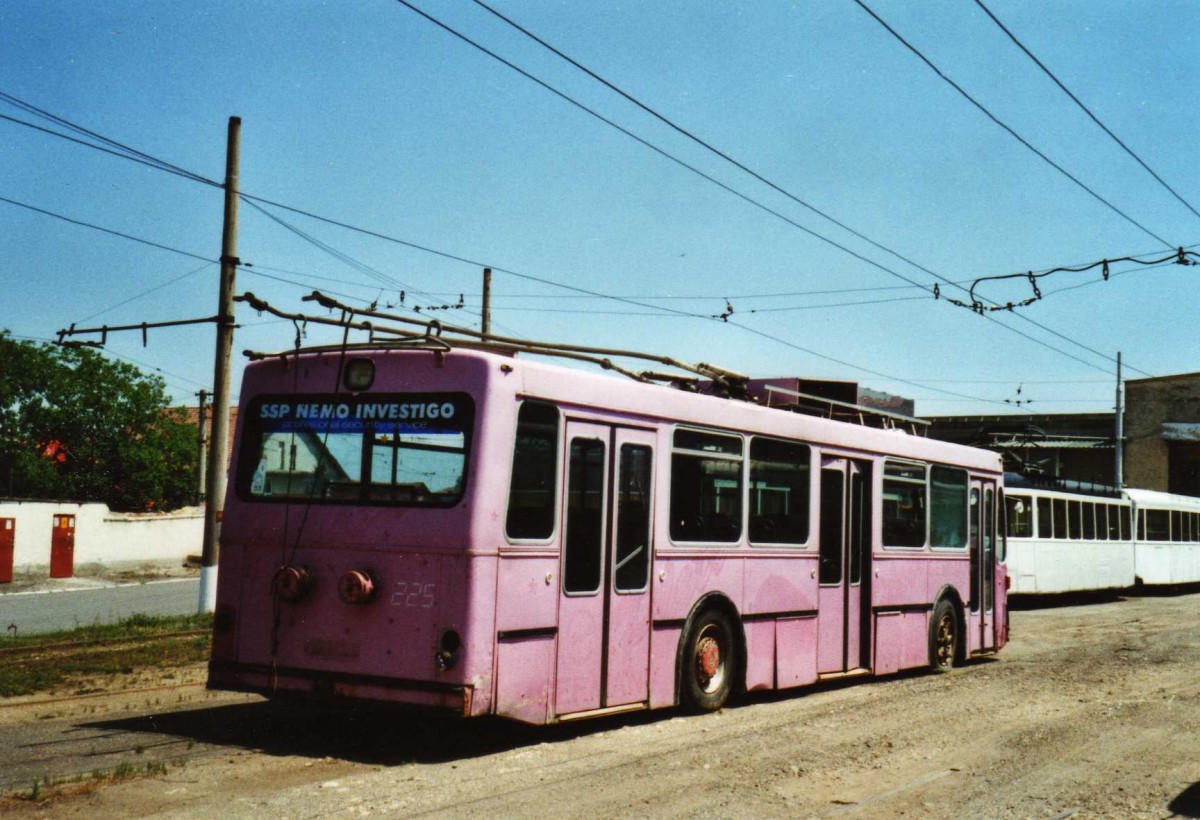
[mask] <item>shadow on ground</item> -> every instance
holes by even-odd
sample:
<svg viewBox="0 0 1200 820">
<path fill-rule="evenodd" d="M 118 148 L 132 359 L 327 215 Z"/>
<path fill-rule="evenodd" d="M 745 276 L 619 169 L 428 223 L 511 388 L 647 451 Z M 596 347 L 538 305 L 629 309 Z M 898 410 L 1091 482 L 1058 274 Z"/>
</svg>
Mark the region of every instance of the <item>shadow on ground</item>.
<svg viewBox="0 0 1200 820">
<path fill-rule="evenodd" d="M 84 723 L 85 729 L 162 735 L 210 746 L 257 751 L 273 755 L 339 759 L 374 765 L 446 762 L 473 758 L 543 743 L 555 743 L 630 726 L 643 725 L 687 716 L 681 709 L 670 709 L 634 713 L 556 725 L 534 726 L 498 718 L 461 719 L 382 704 L 360 703 L 329 704 L 292 700 L 260 701 Z M 727 708 L 735 710 L 828 692 L 850 686 L 872 686 L 928 674 L 918 669 L 891 676 L 831 681 L 797 689 L 751 693 Z M 990 662 L 991 658 L 974 660 L 972 664 Z"/>
<path fill-rule="evenodd" d="M 1166 808 L 1176 816 L 1191 818 L 1200 818 L 1200 782 L 1191 785 L 1177 796 Z"/>
<path fill-rule="evenodd" d="M 540 743 L 558 742 L 612 729 L 662 720 L 678 713 L 655 711 L 555 726 L 533 726 L 496 718 L 461 719 L 373 704 L 326 705 L 294 701 L 265 701 L 148 715 L 83 724 L 89 729 L 170 735 L 200 744 L 257 751 L 272 755 L 338 759 L 374 765 L 394 765 L 406 763 L 435 763 L 473 758 Z"/>
</svg>

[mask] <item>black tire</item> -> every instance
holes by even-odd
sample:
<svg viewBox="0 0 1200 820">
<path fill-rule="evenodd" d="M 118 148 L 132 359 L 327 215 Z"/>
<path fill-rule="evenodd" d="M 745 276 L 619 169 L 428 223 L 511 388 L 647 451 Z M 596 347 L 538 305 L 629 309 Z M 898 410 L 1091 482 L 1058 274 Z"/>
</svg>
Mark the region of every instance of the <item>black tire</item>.
<svg viewBox="0 0 1200 820">
<path fill-rule="evenodd" d="M 941 599 L 935 607 L 930 624 L 929 643 L 929 666 L 932 671 L 940 673 L 948 671 L 959 662 L 959 629 L 957 609 L 949 599 Z"/>
<path fill-rule="evenodd" d="M 732 621 L 724 612 L 716 609 L 708 609 L 695 618 L 685 634 L 680 661 L 680 693 L 683 706 L 693 712 L 708 712 L 715 711 L 725 706 L 733 692 L 738 666 L 738 646 Z"/>
</svg>

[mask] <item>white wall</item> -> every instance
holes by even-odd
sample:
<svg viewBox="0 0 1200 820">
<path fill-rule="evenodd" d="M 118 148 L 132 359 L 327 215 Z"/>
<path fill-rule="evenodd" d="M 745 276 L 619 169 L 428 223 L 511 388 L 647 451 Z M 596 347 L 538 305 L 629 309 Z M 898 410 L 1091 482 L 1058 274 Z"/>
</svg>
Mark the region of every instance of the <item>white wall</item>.
<svg viewBox="0 0 1200 820">
<path fill-rule="evenodd" d="M 0 500 L 0 518 L 15 518 L 14 568 L 17 573 L 48 574 L 50 561 L 53 518 L 57 515 L 75 515 L 74 562 L 77 574 L 82 570 L 135 568 L 146 564 L 181 565 L 188 555 L 201 553 L 203 530 L 203 508 L 192 507 L 165 514 L 132 514 L 111 512 L 105 504 Z"/>
</svg>

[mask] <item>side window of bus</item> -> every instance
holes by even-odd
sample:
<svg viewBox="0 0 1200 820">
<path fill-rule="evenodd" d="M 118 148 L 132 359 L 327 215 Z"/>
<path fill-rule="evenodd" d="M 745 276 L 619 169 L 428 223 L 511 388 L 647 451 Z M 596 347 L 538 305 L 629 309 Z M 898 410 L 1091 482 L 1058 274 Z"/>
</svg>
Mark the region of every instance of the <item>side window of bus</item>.
<svg viewBox="0 0 1200 820">
<path fill-rule="evenodd" d="M 808 540 L 809 524 L 810 474 L 811 452 L 807 445 L 756 437 L 750 442 L 749 535 L 752 543 L 763 544 L 803 544 Z"/>
<path fill-rule="evenodd" d="M 738 436 L 680 428 L 675 431 L 672 458 L 670 513 L 670 537 L 675 542 L 700 542 L 735 543 L 741 539 L 743 483 L 743 440 Z"/>
<path fill-rule="evenodd" d="M 1095 504 L 1092 502 L 1082 502 L 1082 535 L 1085 540 L 1093 540 L 1096 538 L 1095 515 Z"/>
<path fill-rule="evenodd" d="M 1030 497 L 1005 494 L 1007 529 L 1008 537 L 1025 538 L 1033 537 L 1032 511 L 1032 502 Z"/>
<path fill-rule="evenodd" d="M 1108 505 L 1108 539 L 1112 541 L 1116 541 L 1121 539 L 1120 517 L 1122 508 L 1117 505 Z"/>
<path fill-rule="evenodd" d="M 534 402 L 525 402 L 520 406 L 515 440 L 511 482 L 506 522 L 506 533 L 510 539 L 548 539 L 554 531 L 557 492 L 557 462 L 559 415 L 557 408 L 551 405 Z"/>
<path fill-rule="evenodd" d="M 1055 498 L 1053 501 L 1053 537 L 1056 539 L 1063 539 L 1068 538 L 1068 517 L 1067 512 L 1068 508 L 1066 499 Z"/>
<path fill-rule="evenodd" d="M 1121 506 L 1121 512 L 1120 523 L 1121 527 L 1120 538 L 1126 541 L 1131 540 L 1132 508 L 1128 506 Z"/>
<path fill-rule="evenodd" d="M 614 569 L 615 587 L 618 592 L 639 592 L 645 590 L 649 581 L 651 497 L 653 452 L 649 446 L 622 443 L 620 451 L 618 482 L 616 549 Z"/>
<path fill-rule="evenodd" d="M 1044 539 L 1048 539 L 1053 537 L 1053 526 L 1054 520 L 1052 510 L 1052 504 L 1051 499 L 1040 497 L 1037 500 L 1037 523 L 1038 537 Z"/>
<path fill-rule="evenodd" d="M 605 443 L 597 440 L 576 438 L 571 441 L 569 458 L 563 568 L 563 590 L 569 594 L 591 594 L 599 592 L 603 566 Z"/>
<path fill-rule="evenodd" d="M 933 547 L 965 548 L 967 544 L 968 528 L 968 476 L 966 470 L 935 466 L 930 471 L 931 502 L 930 507 L 930 542 Z"/>
<path fill-rule="evenodd" d="M 1182 513 L 1177 510 L 1170 512 L 1171 520 L 1171 533 L 1170 540 L 1175 541 L 1180 541 L 1184 540 L 1182 533 Z"/>
<path fill-rule="evenodd" d="M 1151 541 L 1168 541 L 1170 536 L 1169 525 L 1169 513 L 1165 510 L 1144 510 L 1145 526 L 1145 539 Z"/>
<path fill-rule="evenodd" d="M 926 541 L 926 465 L 887 461 L 884 466 L 884 473 L 882 497 L 882 537 L 884 546 L 913 547 L 923 547 Z"/>
</svg>

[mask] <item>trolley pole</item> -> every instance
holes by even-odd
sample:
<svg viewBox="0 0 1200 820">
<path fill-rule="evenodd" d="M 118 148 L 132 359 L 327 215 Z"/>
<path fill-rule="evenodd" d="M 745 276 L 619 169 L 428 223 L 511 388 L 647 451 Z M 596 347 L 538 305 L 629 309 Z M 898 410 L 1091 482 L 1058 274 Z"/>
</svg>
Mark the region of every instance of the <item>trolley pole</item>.
<svg viewBox="0 0 1200 820">
<path fill-rule="evenodd" d="M 486 336 L 490 333 L 491 282 L 492 272 L 491 268 L 484 268 L 483 273 L 482 312 L 481 330 L 486 342 Z"/>
<path fill-rule="evenodd" d="M 238 263 L 237 251 L 238 181 L 239 174 L 241 121 L 239 117 L 230 117 L 228 125 L 227 151 L 219 297 L 212 401 L 213 411 L 206 485 L 206 501 L 198 611 L 204 614 L 215 609 L 220 526 L 225 495 L 228 458 L 228 442 L 231 360 L 235 322 L 234 309 L 235 276 Z"/>
<path fill-rule="evenodd" d="M 197 465 L 197 482 L 195 504 L 200 505 L 205 497 L 205 486 L 207 478 L 206 469 L 206 456 L 207 408 L 208 392 L 202 389 L 198 392 L 197 445 L 198 460 Z"/>
<path fill-rule="evenodd" d="M 1115 416 L 1115 483 L 1118 490 L 1124 486 L 1123 473 L 1123 396 L 1122 373 L 1122 354 L 1118 350 L 1117 357 L 1117 370 Z"/>
</svg>

